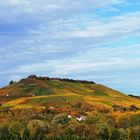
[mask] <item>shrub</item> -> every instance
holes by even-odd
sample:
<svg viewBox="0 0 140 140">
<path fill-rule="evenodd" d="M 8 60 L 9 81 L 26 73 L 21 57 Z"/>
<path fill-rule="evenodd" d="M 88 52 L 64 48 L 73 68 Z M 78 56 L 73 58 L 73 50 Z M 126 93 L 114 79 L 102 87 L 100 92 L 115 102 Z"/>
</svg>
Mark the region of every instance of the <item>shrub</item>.
<svg viewBox="0 0 140 140">
<path fill-rule="evenodd" d="M 140 140 L 140 129 L 138 128 L 133 128 L 131 131 L 130 136 L 131 140 Z"/>
<path fill-rule="evenodd" d="M 30 132 L 28 128 L 25 128 L 23 134 L 22 139 L 20 140 L 30 140 L 31 139 Z"/>
<path fill-rule="evenodd" d="M 44 121 L 38 120 L 31 120 L 31 122 L 30 120 L 28 124 L 28 128 L 30 131 L 31 135 L 33 135 L 37 132 L 38 128 L 42 128 L 42 129 L 46 130 L 46 123 L 45 125 Z"/>
<path fill-rule="evenodd" d="M 120 117 L 118 121 L 118 124 L 119 128 L 123 128 L 126 129 L 130 127 L 130 122 L 129 117 L 125 115 L 125 116 Z"/>
<path fill-rule="evenodd" d="M 134 114 L 130 115 L 130 124 L 132 127 L 139 126 L 140 126 L 140 115 L 138 114 Z"/>
<path fill-rule="evenodd" d="M 13 80 L 9 82 L 9 85 L 11 85 L 15 82 Z"/>
<path fill-rule="evenodd" d="M 97 126 L 93 125 L 90 126 L 82 124 L 78 124 L 80 125 L 76 125 L 73 131 L 76 137 L 77 136 L 81 138 L 88 138 L 86 139 L 91 138 L 93 139 L 91 140 L 96 139 L 94 140 L 98 139 L 99 132 L 99 128 L 98 130 Z"/>
<path fill-rule="evenodd" d="M 94 116 L 88 116 L 85 121 L 86 124 L 90 125 L 95 124 L 100 120 L 99 116 L 92 115 Z"/>
<path fill-rule="evenodd" d="M 109 114 L 109 115 L 106 116 L 106 118 L 107 124 L 108 124 L 112 127 L 116 127 L 116 121 L 115 117 Z"/>
<path fill-rule="evenodd" d="M 9 129 L 11 140 L 19 140 L 21 138 L 20 133 L 20 124 L 17 122 L 13 122 L 9 127 Z"/>
<path fill-rule="evenodd" d="M 52 123 L 55 124 L 59 124 L 63 125 L 68 123 L 69 121 L 69 117 L 68 119 L 67 114 L 63 113 L 57 115 L 53 118 Z"/>
<path fill-rule="evenodd" d="M 100 129 L 99 134 L 99 138 L 104 140 L 108 140 L 110 136 L 110 132 L 108 127 L 106 126 L 102 126 Z"/>
<path fill-rule="evenodd" d="M 120 140 L 120 133 L 118 129 L 114 129 L 111 134 L 111 140 Z"/>
<path fill-rule="evenodd" d="M 41 128 L 38 128 L 36 132 L 33 137 L 33 140 L 43 140 L 45 136 L 45 129 Z"/>
<path fill-rule="evenodd" d="M 128 140 L 129 136 L 128 132 L 124 129 L 122 127 L 120 130 L 119 128 L 120 136 L 120 140 Z"/>
<path fill-rule="evenodd" d="M 6 125 L 2 125 L 0 128 L 0 140 L 9 140 L 10 138 L 10 134 L 8 128 L 8 126 Z"/>
</svg>

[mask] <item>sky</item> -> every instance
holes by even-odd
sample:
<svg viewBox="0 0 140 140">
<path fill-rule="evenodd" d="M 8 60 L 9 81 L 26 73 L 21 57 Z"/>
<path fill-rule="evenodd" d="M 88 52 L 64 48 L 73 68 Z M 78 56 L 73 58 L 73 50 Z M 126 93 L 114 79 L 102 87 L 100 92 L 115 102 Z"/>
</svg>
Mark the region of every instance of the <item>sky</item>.
<svg viewBox="0 0 140 140">
<path fill-rule="evenodd" d="M 1 0 L 0 3 L 0 88 L 8 84 L 10 80 L 18 81 L 18 80 L 31 74 L 54 77 L 62 77 L 85 80 L 92 80 L 97 83 L 105 85 L 128 94 L 140 95 L 140 7 L 140 0 L 63 0 Z"/>
</svg>

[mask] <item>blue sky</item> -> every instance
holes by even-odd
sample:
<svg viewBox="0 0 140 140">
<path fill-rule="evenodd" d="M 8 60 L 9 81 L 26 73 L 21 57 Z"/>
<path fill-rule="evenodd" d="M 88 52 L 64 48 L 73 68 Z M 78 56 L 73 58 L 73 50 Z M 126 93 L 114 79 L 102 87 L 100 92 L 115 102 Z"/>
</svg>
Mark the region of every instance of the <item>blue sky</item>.
<svg viewBox="0 0 140 140">
<path fill-rule="evenodd" d="M 93 80 L 97 83 L 100 83 L 128 94 L 133 94 L 140 95 L 140 8 L 139 10 L 140 4 L 139 0 L 63 0 L 5 0 L 0 2 L 0 85 L 1 87 L 5 85 L 11 80 L 18 80 L 30 74 L 45 75 L 52 77 L 65 77 L 77 79 Z"/>
</svg>

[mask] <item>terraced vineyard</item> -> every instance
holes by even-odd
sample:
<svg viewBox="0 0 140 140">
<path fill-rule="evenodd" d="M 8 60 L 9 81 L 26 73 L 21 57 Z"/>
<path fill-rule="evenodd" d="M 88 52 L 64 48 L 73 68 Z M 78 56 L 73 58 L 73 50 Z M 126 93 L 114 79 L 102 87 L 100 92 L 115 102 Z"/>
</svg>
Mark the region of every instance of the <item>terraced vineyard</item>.
<svg viewBox="0 0 140 140">
<path fill-rule="evenodd" d="M 48 104 L 55 103 L 61 103 L 61 105 L 65 104 L 63 105 L 69 104 L 64 101 L 67 100 L 72 103 L 75 102 L 79 102 L 79 101 L 83 102 L 96 106 L 99 104 L 102 106 L 107 106 L 109 107 L 113 105 L 121 105 L 126 106 L 126 107 L 131 105 L 134 104 L 139 107 L 140 107 L 139 99 L 132 98 L 122 93 L 109 88 L 102 85 L 96 84 L 87 84 L 72 82 L 61 81 L 55 80 L 40 80 L 33 78 L 27 78 L 4 88 L 0 89 L 0 96 L 1 102 L 4 102 L 3 106 L 4 105 L 11 105 L 9 104 L 16 106 L 25 105 L 29 106 L 36 105 L 40 106 Z"/>
<path fill-rule="evenodd" d="M 13 122 L 20 122 L 24 123 L 23 128 L 28 128 L 30 132 L 32 138 L 38 131 L 34 128 L 30 128 L 31 123 L 39 128 L 45 127 L 45 133 L 43 130 L 43 137 L 47 139 L 54 137 L 57 132 L 57 139 L 64 137 L 65 140 L 68 137 L 65 131 L 70 127 L 72 132 L 71 139 L 75 138 L 76 139 L 89 138 L 93 139 L 93 137 L 100 140 L 101 135 L 102 127 L 104 128 L 103 133 L 109 133 L 108 138 L 109 140 L 116 127 L 117 133 L 121 133 L 120 130 L 121 128 L 126 133 L 130 131 L 128 135 L 123 140 L 127 139 L 131 139 L 131 133 L 130 128 L 138 131 L 138 137 L 139 139 L 140 117 L 140 98 L 134 98 L 122 93 L 99 84 L 92 82 L 70 80 L 53 78 L 51 79 L 39 77 L 29 76 L 29 77 L 13 83 L 7 86 L 0 89 L 0 119 L 2 123 L 0 130 L 1 132 L 1 127 L 6 123 L 9 129 L 14 125 Z M 93 132 L 93 136 L 92 134 L 89 135 L 87 131 L 91 131 L 95 130 L 92 127 L 96 128 L 98 133 Z M 64 132 L 59 132 L 55 127 L 61 128 Z M 128 131 L 125 126 L 128 122 Z M 20 134 L 24 131 L 21 127 Z M 131 122 L 130 120 L 133 119 L 131 116 L 135 119 Z M 52 117 L 48 120 L 49 115 Z M 56 118 L 58 122 L 54 122 Z M 39 124 L 34 122 L 35 121 L 39 122 Z M 133 126 L 129 124 L 134 123 Z M 82 116 L 85 118 L 82 120 Z M 120 120 L 124 117 L 124 120 Z M 78 120 L 76 118 L 80 117 L 81 116 Z M 60 114 L 60 118 L 58 117 Z M 46 124 L 44 127 L 44 123 Z M 82 135 L 79 133 L 83 133 Z M 84 134 L 87 133 L 87 135 Z"/>
</svg>

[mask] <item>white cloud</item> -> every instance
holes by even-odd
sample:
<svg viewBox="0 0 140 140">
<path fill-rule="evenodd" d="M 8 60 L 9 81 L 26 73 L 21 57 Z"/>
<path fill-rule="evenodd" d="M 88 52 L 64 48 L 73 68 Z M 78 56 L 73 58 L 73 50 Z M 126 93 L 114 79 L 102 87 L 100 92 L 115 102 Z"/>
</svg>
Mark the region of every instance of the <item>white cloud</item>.
<svg viewBox="0 0 140 140">
<path fill-rule="evenodd" d="M 113 8 L 113 6 L 124 3 L 124 0 L 106 0 L 108 1 L 103 0 L 97 1 L 99 0 L 86 0 L 88 1 L 80 0 L 57 0 L 6 0 L 4 1 L 0 1 L 0 10 L 2 14 L 0 15 L 1 19 L 1 20 L 6 21 L 23 21 L 23 17 L 29 17 L 34 19 L 34 18 L 40 21 L 41 19 L 41 21 L 47 18 L 55 20 L 56 18 L 58 19 L 61 17 L 66 17 L 66 18 L 74 14 L 78 13 L 82 11 L 91 9 L 93 10 L 98 9 L 102 10 L 103 9 L 109 9 Z M 10 10 L 10 14 L 9 12 Z"/>
<path fill-rule="evenodd" d="M 72 27 L 76 27 L 75 26 L 78 21 L 71 23 L 71 29 L 65 30 L 63 30 L 63 26 L 66 26 L 67 28 L 67 23 L 68 22 L 64 21 L 64 25 L 62 22 L 61 27 L 62 27 L 60 31 L 54 33 L 54 37 L 63 39 L 64 38 L 96 38 L 100 37 L 101 38 L 105 37 L 105 38 L 113 36 L 118 36 L 118 37 L 122 36 L 122 37 L 127 35 L 127 36 L 131 34 L 132 35 L 134 35 L 140 32 L 140 12 L 135 12 L 137 13 L 130 13 L 118 16 L 105 20 L 101 21 L 96 19 L 90 19 L 87 23 L 87 21 L 85 22 L 79 19 L 79 22 L 78 27 L 73 29 Z M 81 28 L 81 26 L 83 27 L 84 25 L 84 29 Z"/>
<path fill-rule="evenodd" d="M 14 5 L 15 6 L 19 6 L 27 4 L 29 4 L 29 1 L 27 0 L 21 0 L 23 1 L 19 0 L 10 0 L 10 4 Z"/>
<path fill-rule="evenodd" d="M 126 14 L 124 9 L 131 5 L 136 6 L 135 2 L 131 2 L 127 0 L 53 0 L 1 0 L 0 3 L 0 34 L 1 38 L 0 39 L 0 66 L 1 64 L 0 73 L 1 77 L 10 77 L 10 79 L 19 79 L 21 75 L 24 76 L 32 73 L 43 74 L 48 74 L 52 76 L 62 76 L 66 77 L 72 76 L 87 79 L 95 78 L 98 82 L 105 81 L 106 83 L 113 82 L 119 82 L 119 78 L 123 78 L 127 80 L 129 76 L 132 72 L 136 73 L 134 80 L 139 77 L 137 70 L 140 68 L 140 58 L 139 60 L 140 51 L 139 42 L 131 45 L 125 46 L 123 43 L 119 48 L 119 39 L 123 40 L 124 37 L 132 39 L 135 35 L 140 36 L 140 14 L 139 10 L 130 9 Z M 117 41 L 115 45 L 111 45 L 113 41 Z M 122 84 L 125 80 L 120 80 Z M 127 74 L 123 77 L 123 76 L 126 72 Z"/>
<path fill-rule="evenodd" d="M 109 57 L 104 60 L 95 62 L 97 60 L 90 58 L 84 61 L 85 60 L 82 60 L 74 58 L 70 60 L 55 60 L 45 61 L 41 63 L 33 63 L 31 64 L 18 66 L 16 69 L 8 70 L 9 71 L 0 72 L 0 74 L 6 74 L 10 73 L 13 74 L 30 73 L 34 73 L 43 71 L 47 71 L 48 70 L 52 72 L 49 74 L 56 75 L 63 75 L 71 73 L 77 73 L 89 71 L 96 71 L 115 70 L 122 70 L 129 69 L 137 67 L 139 67 L 140 61 L 139 59 L 135 58 L 134 60 L 117 58 L 113 58 Z M 85 58 L 85 56 L 81 56 L 81 58 Z M 122 67 L 119 67 L 120 66 Z"/>
</svg>

